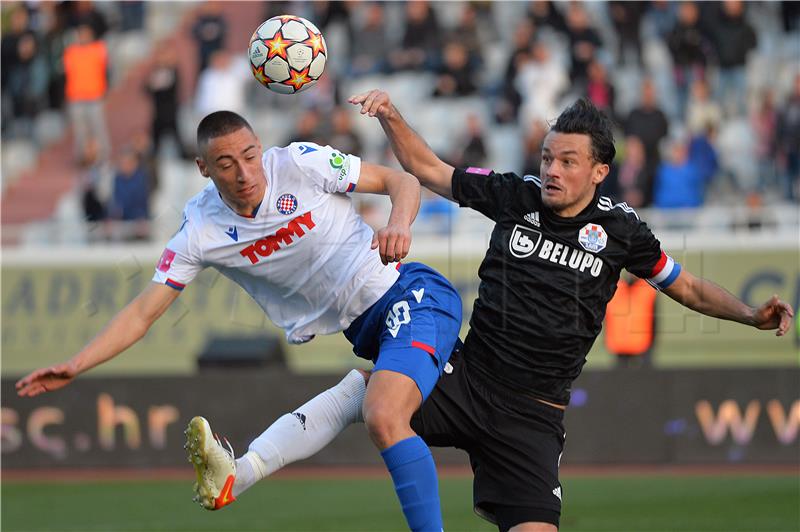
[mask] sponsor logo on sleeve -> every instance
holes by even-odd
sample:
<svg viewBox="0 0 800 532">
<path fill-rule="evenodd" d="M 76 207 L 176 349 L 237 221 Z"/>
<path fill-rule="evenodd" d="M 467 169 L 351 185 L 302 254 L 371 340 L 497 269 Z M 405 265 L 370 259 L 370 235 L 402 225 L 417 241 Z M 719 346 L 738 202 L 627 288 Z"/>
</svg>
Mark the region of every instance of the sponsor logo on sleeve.
<svg viewBox="0 0 800 532">
<path fill-rule="evenodd" d="M 466 169 L 466 173 L 470 173 L 475 174 L 487 176 L 491 173 L 491 170 L 489 169 L 478 167 L 469 167 Z"/>
<path fill-rule="evenodd" d="M 173 261 L 176 255 L 174 251 L 168 248 L 165 248 L 160 258 L 157 266 L 157 270 L 163 272 L 167 272 L 170 268 Z"/>
<path fill-rule="evenodd" d="M 342 153 L 334 151 L 331 155 L 329 161 L 330 166 L 334 169 L 338 170 L 342 168 L 344 164 L 346 159 Z"/>
</svg>

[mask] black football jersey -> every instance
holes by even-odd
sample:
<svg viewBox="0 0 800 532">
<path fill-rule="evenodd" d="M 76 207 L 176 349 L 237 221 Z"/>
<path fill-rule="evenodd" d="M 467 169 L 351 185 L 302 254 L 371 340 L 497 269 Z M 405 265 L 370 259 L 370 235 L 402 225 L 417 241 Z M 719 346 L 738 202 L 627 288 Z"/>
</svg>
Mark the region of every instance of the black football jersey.
<svg viewBox="0 0 800 532">
<path fill-rule="evenodd" d="M 669 286 L 681 268 L 662 252 L 660 243 L 631 208 L 599 195 L 577 216 L 568 219 L 559 216 L 542 203 L 540 179 L 533 176 L 520 177 L 512 173 L 500 174 L 477 168 L 455 169 L 452 181 L 452 196 L 463 207 L 473 208 L 495 221 L 488 250 L 478 272 L 480 283 L 464 348 L 467 362 L 501 383 L 524 393 L 562 404 L 568 404 L 571 383 L 580 373 L 592 344 L 600 332 L 607 304 L 615 292 L 620 273 L 623 268 L 657 286 Z"/>
</svg>

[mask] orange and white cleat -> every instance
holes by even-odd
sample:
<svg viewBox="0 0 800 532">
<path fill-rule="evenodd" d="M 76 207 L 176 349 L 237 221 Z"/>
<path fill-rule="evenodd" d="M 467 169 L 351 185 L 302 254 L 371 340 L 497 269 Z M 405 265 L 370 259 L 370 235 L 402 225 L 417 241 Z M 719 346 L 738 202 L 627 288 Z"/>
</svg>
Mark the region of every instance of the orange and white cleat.
<svg viewBox="0 0 800 532">
<path fill-rule="evenodd" d="M 188 460 L 192 463 L 198 480 L 194 485 L 195 496 L 193 500 L 208 510 L 217 510 L 235 501 L 232 490 L 235 478 L 236 468 L 233 450 L 226 438 L 227 449 L 218 437 L 214 435 L 207 420 L 200 416 L 196 416 L 190 422 L 185 432 L 186 438 L 186 443 L 184 447 L 188 453 Z"/>
</svg>

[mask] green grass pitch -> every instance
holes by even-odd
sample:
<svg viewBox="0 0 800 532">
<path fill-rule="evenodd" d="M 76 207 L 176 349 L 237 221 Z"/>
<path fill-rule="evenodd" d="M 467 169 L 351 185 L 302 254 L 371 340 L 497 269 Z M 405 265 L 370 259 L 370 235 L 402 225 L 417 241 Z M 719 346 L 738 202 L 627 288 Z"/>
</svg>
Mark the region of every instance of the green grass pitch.
<svg viewBox="0 0 800 532">
<path fill-rule="evenodd" d="M 278 477 L 258 484 L 232 506 L 219 512 L 206 512 L 191 502 L 190 481 L 66 482 L 2 482 L 2 531 L 252 531 L 404 531 L 404 523 L 388 478 L 338 479 L 332 478 L 308 479 Z M 563 479 L 565 503 L 561 531 L 800 531 L 800 479 L 796 476 L 731 475 L 711 476 L 614 476 L 607 477 L 568 476 Z M 471 478 L 448 477 L 440 479 L 446 531 L 487 531 L 496 529 L 473 514 L 471 507 Z"/>
</svg>

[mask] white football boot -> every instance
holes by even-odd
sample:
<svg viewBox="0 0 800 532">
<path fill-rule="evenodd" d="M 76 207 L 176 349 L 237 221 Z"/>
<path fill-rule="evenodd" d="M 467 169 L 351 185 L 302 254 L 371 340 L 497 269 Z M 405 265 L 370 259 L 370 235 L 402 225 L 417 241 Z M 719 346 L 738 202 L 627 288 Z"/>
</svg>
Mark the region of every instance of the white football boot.
<svg viewBox="0 0 800 532">
<path fill-rule="evenodd" d="M 196 416 L 190 422 L 185 432 L 186 438 L 186 443 L 184 447 L 188 453 L 188 460 L 192 463 L 198 480 L 194 485 L 195 496 L 193 500 L 208 510 L 217 510 L 231 503 L 235 500 L 232 493 L 236 470 L 233 450 L 226 438 L 227 449 L 217 436 L 213 433 L 207 420 L 200 416 Z"/>
</svg>

